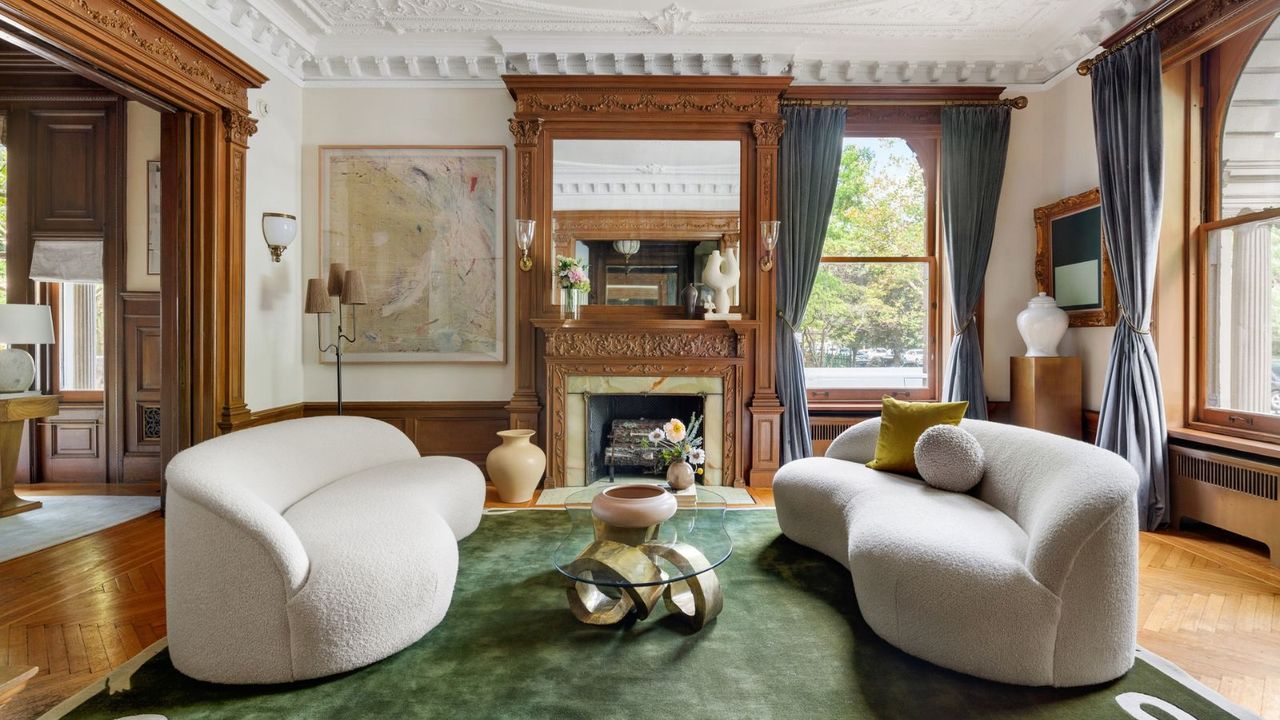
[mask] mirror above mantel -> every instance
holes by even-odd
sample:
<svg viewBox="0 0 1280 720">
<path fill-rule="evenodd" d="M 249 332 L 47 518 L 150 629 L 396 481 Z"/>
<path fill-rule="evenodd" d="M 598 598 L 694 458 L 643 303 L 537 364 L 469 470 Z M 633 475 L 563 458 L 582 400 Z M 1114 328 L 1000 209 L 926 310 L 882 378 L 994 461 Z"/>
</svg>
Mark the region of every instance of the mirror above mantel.
<svg viewBox="0 0 1280 720">
<path fill-rule="evenodd" d="M 504 79 L 516 105 L 508 124 L 515 142 L 515 217 L 536 222 L 527 238 L 528 260 L 515 270 L 516 387 L 508 406 L 512 427 L 538 430 L 548 454 L 548 487 L 563 485 L 569 416 L 561 411 L 571 399 L 557 389 L 559 380 L 567 376 L 724 377 L 726 438 L 738 439 L 725 449 L 726 483 L 766 482 L 778 466 L 781 408 L 775 386 L 776 278 L 760 240 L 760 222 L 777 220 L 778 147 L 785 125 L 779 113 L 780 98 L 792 79 L 785 76 L 750 77 L 546 76 L 507 75 Z M 688 320 L 671 294 L 700 279 L 708 250 L 739 248 L 741 275 L 734 309 L 742 320 Z M 553 276 L 557 255 L 581 251 L 602 266 L 601 294 L 580 309 L 578 320 L 567 320 Z"/>
<path fill-rule="evenodd" d="M 555 255 L 580 259 L 592 283 L 585 302 L 597 306 L 679 306 L 682 289 L 691 283 L 703 294 L 709 293 L 701 281 L 703 267 L 713 251 L 739 247 L 741 227 L 742 142 L 735 140 L 689 140 L 556 138 L 552 143 L 552 242 Z M 552 304 L 559 303 L 559 289 L 551 286 Z"/>
</svg>

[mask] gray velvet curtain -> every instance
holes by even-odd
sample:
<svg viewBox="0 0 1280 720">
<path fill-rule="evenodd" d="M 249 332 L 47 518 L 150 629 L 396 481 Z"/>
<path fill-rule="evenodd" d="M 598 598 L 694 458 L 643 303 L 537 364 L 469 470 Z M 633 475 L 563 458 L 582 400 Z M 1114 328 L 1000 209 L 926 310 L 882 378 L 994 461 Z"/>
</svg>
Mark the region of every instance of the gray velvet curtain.
<svg viewBox="0 0 1280 720">
<path fill-rule="evenodd" d="M 784 107 L 781 112 L 786 125 L 779 148 L 779 219 L 781 223 L 775 271 L 777 278 L 777 383 L 779 398 L 785 409 L 782 419 L 782 462 L 808 457 L 812 452 L 805 387 L 803 355 L 794 331 L 802 321 L 819 266 L 825 234 L 833 204 L 842 150 L 846 110 L 842 107 L 818 108 Z"/>
<path fill-rule="evenodd" d="M 1137 499 L 1142 529 L 1154 529 L 1169 521 L 1166 426 L 1156 350 L 1149 332 L 1162 204 L 1163 163 L 1160 52 L 1157 33 L 1149 32 L 1094 65 L 1091 71 L 1094 119 L 1104 228 L 1121 314 L 1113 340 L 1100 413 L 1097 444 L 1126 458 L 1136 468 L 1141 482 Z"/>
<path fill-rule="evenodd" d="M 954 337 L 944 376 L 943 395 L 946 401 L 968 400 L 967 418 L 987 419 L 982 356 L 974 317 L 980 298 L 993 240 L 995 218 L 1004 175 L 1009 133 L 1010 107 L 996 105 L 943 107 L 942 114 L 941 168 L 944 239 L 952 300 Z"/>
</svg>

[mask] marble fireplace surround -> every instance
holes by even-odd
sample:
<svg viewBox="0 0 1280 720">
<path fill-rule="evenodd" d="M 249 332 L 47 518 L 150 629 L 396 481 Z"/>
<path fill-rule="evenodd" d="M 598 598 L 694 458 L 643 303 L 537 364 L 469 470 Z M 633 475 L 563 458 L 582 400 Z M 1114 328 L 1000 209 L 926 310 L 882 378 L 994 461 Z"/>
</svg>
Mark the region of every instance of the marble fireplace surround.
<svg viewBox="0 0 1280 720">
<path fill-rule="evenodd" d="M 743 394 L 743 378 L 749 368 L 751 337 L 758 328 L 753 320 L 732 323 L 676 320 L 650 321 L 536 320 L 544 382 L 540 389 L 544 404 L 548 459 L 546 487 L 581 486 L 595 479 L 586 478 L 588 396 L 660 394 L 694 396 L 705 395 L 704 410 L 708 461 L 703 483 L 744 487 L 743 468 L 745 404 L 751 399 Z"/>
<path fill-rule="evenodd" d="M 701 481 L 707 485 L 722 485 L 724 475 L 724 379 L 720 377 L 628 376 L 572 375 L 565 379 L 565 441 L 564 484 L 571 487 L 588 485 L 598 479 L 586 477 L 588 445 L 587 418 L 590 397 L 604 395 L 647 395 L 702 396 L 704 400 L 702 432 L 707 459 Z"/>
</svg>

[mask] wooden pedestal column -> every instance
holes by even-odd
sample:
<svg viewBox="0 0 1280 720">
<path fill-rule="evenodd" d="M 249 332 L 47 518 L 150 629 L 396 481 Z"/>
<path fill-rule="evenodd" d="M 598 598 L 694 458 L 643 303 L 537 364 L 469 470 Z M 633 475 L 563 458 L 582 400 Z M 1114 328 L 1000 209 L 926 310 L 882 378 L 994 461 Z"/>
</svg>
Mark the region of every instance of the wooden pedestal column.
<svg viewBox="0 0 1280 720">
<path fill-rule="evenodd" d="M 1080 357 L 1026 357 L 1016 356 L 1010 358 L 1011 384 L 1011 420 L 1014 424 L 1077 439 L 1082 438 L 1082 370 Z"/>
</svg>

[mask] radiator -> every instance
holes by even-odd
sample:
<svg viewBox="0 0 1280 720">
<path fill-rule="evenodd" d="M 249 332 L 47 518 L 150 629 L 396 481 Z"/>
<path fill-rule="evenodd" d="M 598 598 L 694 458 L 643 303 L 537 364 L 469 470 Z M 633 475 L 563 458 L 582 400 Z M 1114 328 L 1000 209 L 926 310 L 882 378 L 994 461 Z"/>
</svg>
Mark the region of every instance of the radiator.
<svg viewBox="0 0 1280 720">
<path fill-rule="evenodd" d="M 810 417 L 810 429 L 814 456 L 823 456 L 830 444 L 839 434 L 867 418 L 861 417 Z"/>
<path fill-rule="evenodd" d="M 1272 465 L 1215 452 L 1170 446 L 1171 493 L 1173 502 L 1172 515 L 1175 528 L 1182 519 L 1197 520 L 1264 543 L 1270 548 L 1272 565 L 1280 567 L 1280 465 Z"/>
</svg>

